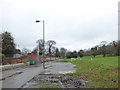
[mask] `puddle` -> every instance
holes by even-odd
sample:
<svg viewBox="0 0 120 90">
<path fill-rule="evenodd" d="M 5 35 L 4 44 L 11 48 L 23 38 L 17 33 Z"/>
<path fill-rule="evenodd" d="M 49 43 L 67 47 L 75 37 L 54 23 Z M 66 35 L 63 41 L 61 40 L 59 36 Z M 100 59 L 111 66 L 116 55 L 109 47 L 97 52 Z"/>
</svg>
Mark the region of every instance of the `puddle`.
<svg viewBox="0 0 120 90">
<path fill-rule="evenodd" d="M 60 71 L 57 73 L 62 74 L 74 73 L 76 71 Z"/>
</svg>

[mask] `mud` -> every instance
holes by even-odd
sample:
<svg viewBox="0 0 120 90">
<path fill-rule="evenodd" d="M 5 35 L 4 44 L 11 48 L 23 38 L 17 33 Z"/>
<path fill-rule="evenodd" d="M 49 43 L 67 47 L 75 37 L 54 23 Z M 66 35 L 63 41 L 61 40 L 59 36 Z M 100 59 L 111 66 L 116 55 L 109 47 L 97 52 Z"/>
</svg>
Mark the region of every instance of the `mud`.
<svg viewBox="0 0 120 90">
<path fill-rule="evenodd" d="M 74 77 L 69 75 L 64 75 L 60 74 L 62 75 L 49 74 L 45 75 L 46 74 L 40 74 L 38 75 L 37 75 L 32 79 L 25 85 L 24 86 L 23 88 L 39 88 L 41 84 L 50 83 L 53 85 L 59 86 L 61 88 L 80 88 L 85 87 L 85 85 L 89 82 L 82 79 L 78 79 L 78 77 Z"/>
</svg>

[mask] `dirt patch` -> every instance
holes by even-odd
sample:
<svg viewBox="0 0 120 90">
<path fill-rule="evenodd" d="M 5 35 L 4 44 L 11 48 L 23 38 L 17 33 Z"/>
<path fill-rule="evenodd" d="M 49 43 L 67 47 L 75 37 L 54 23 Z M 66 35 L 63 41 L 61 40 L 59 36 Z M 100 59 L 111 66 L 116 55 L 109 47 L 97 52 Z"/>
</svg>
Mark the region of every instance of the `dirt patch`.
<svg viewBox="0 0 120 90">
<path fill-rule="evenodd" d="M 56 75 L 50 74 L 44 75 L 46 74 L 39 74 L 41 75 L 37 75 L 27 83 L 25 87 L 22 88 L 32 88 L 32 87 L 36 88 L 40 88 L 40 86 L 44 84 L 49 83 L 55 86 L 57 86 L 61 88 L 80 88 L 85 87 L 85 85 L 89 82 L 82 79 L 79 79 L 76 77 L 71 76 L 67 75 Z"/>
</svg>

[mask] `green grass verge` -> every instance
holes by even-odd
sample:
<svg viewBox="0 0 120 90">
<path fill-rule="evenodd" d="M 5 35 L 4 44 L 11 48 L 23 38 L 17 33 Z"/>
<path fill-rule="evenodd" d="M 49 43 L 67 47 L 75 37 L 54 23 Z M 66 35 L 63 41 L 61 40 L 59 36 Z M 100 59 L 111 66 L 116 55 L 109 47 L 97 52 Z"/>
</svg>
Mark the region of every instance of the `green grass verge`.
<svg viewBox="0 0 120 90">
<path fill-rule="evenodd" d="M 72 74 L 70 74 L 68 75 L 78 76 L 78 78 L 85 79 L 89 81 L 90 79 L 92 82 L 88 84 L 87 85 L 86 87 L 102 88 L 118 88 L 118 70 L 119 70 L 118 67 L 118 56 L 108 57 L 97 56 L 94 58 L 93 58 L 90 56 L 85 56 L 81 61 L 80 58 L 77 58 L 77 60 L 65 59 L 64 59 L 59 62 L 71 62 L 73 64 L 78 65 L 74 68 L 77 68 L 76 72 Z"/>
</svg>

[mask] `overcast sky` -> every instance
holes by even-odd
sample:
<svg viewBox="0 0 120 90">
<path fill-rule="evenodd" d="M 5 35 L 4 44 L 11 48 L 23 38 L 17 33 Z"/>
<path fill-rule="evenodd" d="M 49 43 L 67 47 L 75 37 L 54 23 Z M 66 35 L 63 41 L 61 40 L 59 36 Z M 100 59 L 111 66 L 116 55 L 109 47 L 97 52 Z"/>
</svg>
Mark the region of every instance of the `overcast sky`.
<svg viewBox="0 0 120 90">
<path fill-rule="evenodd" d="M 56 47 L 64 47 L 67 49 L 71 50 L 75 50 L 86 49 L 94 46 L 99 44 L 101 41 L 105 41 L 110 42 L 118 39 L 118 1 L 120 0 L 0 0 L 0 4 L 2 15 L 1 13 L 0 26 L 0 33 L 4 32 L 2 31 L 7 31 L 11 32 L 14 38 L 17 47 L 22 49 L 23 48 L 27 48 L 32 50 L 32 49 L 36 47 L 36 42 L 38 39 L 42 39 L 42 22 L 39 23 L 35 23 L 36 20 L 45 20 L 45 40 L 54 40 L 57 42 Z"/>
</svg>

